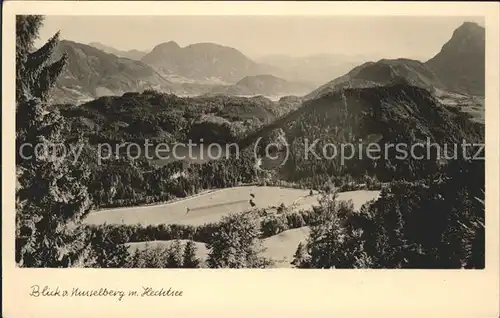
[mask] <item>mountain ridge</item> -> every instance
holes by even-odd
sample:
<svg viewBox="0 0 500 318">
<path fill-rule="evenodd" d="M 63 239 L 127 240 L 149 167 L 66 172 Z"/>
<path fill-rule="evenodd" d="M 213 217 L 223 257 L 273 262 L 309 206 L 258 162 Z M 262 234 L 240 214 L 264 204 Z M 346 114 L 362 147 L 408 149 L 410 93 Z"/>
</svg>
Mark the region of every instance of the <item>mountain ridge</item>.
<svg viewBox="0 0 500 318">
<path fill-rule="evenodd" d="M 331 81 L 317 88 L 305 96 L 305 99 L 311 99 L 319 97 L 325 93 L 340 89 L 351 88 L 358 88 L 384 86 L 401 82 L 430 90 L 443 87 L 443 85 L 434 73 L 422 62 L 405 58 L 397 59 L 382 59 L 376 62 L 366 62 L 354 68 L 346 74 Z"/>
<path fill-rule="evenodd" d="M 253 95 L 276 96 L 282 96 L 295 95 L 300 96 L 308 92 L 313 86 L 309 84 L 291 81 L 269 74 L 258 74 L 260 75 L 246 76 L 233 85 L 219 86 L 213 89 L 211 93 L 235 95 Z"/>
<path fill-rule="evenodd" d="M 141 60 L 143 56 L 147 54 L 149 52 L 135 49 L 127 50 L 120 50 L 110 46 L 102 44 L 103 43 L 97 42 L 90 42 L 88 45 L 96 48 L 107 53 L 110 53 L 115 55 L 119 57 L 123 57 L 135 60 Z"/>
<path fill-rule="evenodd" d="M 174 74 L 198 80 L 217 79 L 228 84 L 234 84 L 242 78 L 246 76 L 267 73 L 272 67 L 260 64 L 255 62 L 238 50 L 231 47 L 209 42 L 196 43 L 181 47 L 175 41 L 170 41 L 156 45 L 153 50 L 142 58 L 142 61 L 156 68 L 166 74 Z"/>
<path fill-rule="evenodd" d="M 154 69 L 143 62 L 117 56 L 111 53 L 107 53 L 92 46 L 68 40 L 63 40 L 59 43 L 56 56 L 60 56 L 65 52 L 68 56 L 68 62 L 57 82 L 54 90 L 53 99 L 60 103 L 91 100 L 102 96 L 113 95 L 119 95 L 127 92 L 142 91 L 146 89 L 156 89 L 166 91 L 172 90 L 172 83 L 165 78 Z"/>
</svg>

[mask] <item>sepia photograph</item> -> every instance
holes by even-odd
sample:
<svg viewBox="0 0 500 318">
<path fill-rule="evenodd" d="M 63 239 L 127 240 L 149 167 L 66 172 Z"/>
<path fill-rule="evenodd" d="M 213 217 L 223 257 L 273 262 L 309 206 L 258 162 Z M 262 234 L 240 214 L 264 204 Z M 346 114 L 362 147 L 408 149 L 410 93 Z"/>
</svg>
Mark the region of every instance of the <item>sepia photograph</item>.
<svg viewBox="0 0 500 318">
<path fill-rule="evenodd" d="M 23 267 L 208 268 L 448 268 L 482 269 L 485 261 L 484 156 L 485 27 L 482 17 L 359 17 L 319 18 L 290 17 L 88 16 L 53 16 L 17 15 L 16 20 L 16 107 L 17 179 L 16 200 L 16 262 Z M 330 39 L 325 41 L 323 32 L 310 37 L 313 28 L 325 31 Z"/>
<path fill-rule="evenodd" d="M 87 269 L 139 276 L 137 269 L 155 269 L 155 275 L 167 275 L 175 270 L 198 276 L 230 269 L 265 273 L 269 270 L 286 270 L 287 280 L 306 279 L 306 273 L 369 270 L 394 277 L 405 270 L 454 270 L 479 276 L 488 268 L 488 244 L 498 244 L 498 225 L 490 225 L 489 214 L 498 222 L 498 202 L 487 205 L 487 194 L 498 200 L 498 143 L 498 136 L 487 133 L 486 124 L 496 126 L 499 103 L 487 95 L 488 87 L 498 82 L 497 64 L 488 69 L 487 34 L 498 34 L 498 13 L 490 25 L 485 15 L 463 12 L 455 14 L 336 14 L 329 15 L 252 13 L 238 14 L 168 14 L 168 10 L 138 14 L 131 11 L 113 14 L 109 8 L 98 14 L 78 10 L 47 14 L 48 10 L 26 10 L 12 14 L 11 48 L 15 53 L 15 79 L 4 85 L 12 85 L 12 116 L 3 119 L 15 130 L 8 153 L 16 165 L 10 173 L 13 193 L 10 261 L 16 271 L 45 268 L 71 275 L 63 269 Z M 138 284 L 139 294 L 112 289 L 68 285 L 72 276 L 66 276 L 66 287 L 33 282 L 23 287 L 26 297 L 57 296 L 48 298 L 113 296 L 115 303 L 132 296 L 184 296 L 179 286 Z M 487 171 L 487 156 L 497 171 Z M 203 284 L 213 287 L 215 276 Z"/>
</svg>

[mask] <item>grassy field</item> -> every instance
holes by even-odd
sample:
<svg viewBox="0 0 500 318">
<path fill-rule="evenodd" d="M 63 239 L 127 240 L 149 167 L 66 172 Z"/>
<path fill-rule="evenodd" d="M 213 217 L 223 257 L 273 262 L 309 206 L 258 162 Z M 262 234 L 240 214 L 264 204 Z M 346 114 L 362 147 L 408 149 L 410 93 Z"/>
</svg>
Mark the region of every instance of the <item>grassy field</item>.
<svg viewBox="0 0 500 318">
<path fill-rule="evenodd" d="M 265 249 L 266 249 L 262 255 L 275 261 L 274 268 L 292 268 L 291 262 L 296 249 L 299 243 L 306 241 L 309 233 L 309 227 L 301 227 L 303 228 L 294 229 L 285 231 L 277 235 L 262 240 L 262 243 Z M 171 240 L 168 240 L 166 241 L 132 242 L 127 244 L 129 252 L 132 253 L 138 250 L 143 250 L 147 248 L 157 248 L 155 247 L 168 248 L 175 241 Z M 195 242 L 196 248 L 196 257 L 203 262 L 207 260 L 209 250 L 207 248 L 205 243 L 201 242 Z M 179 240 L 183 249 L 187 241 L 188 240 Z"/>
<path fill-rule="evenodd" d="M 255 203 L 261 208 L 273 206 L 277 206 L 282 203 L 295 209 L 308 209 L 317 203 L 320 195 L 309 196 L 309 191 L 289 188 L 248 186 L 219 190 L 185 199 L 180 201 L 162 205 L 115 209 L 111 209 L 92 213 L 86 218 L 87 223 L 97 224 L 108 223 L 122 223 L 132 224 L 141 223 L 145 225 L 151 224 L 168 223 L 199 225 L 208 222 L 217 222 L 225 215 L 231 212 L 242 212 L 248 210 L 250 206 L 248 201 L 252 192 L 255 196 Z M 263 245 L 266 249 L 264 256 L 275 260 L 275 268 L 287 268 L 292 267 L 290 263 L 299 242 L 305 242 L 309 233 L 309 227 L 288 230 L 263 240 Z M 380 191 L 368 191 L 361 190 L 338 193 L 338 200 L 352 200 L 355 208 L 359 209 L 364 203 L 378 197 Z M 151 241 L 127 243 L 130 252 L 148 247 L 153 248 L 159 246 L 167 247 L 174 241 Z M 197 249 L 197 257 L 204 261 L 207 257 L 208 250 L 203 242 L 195 242 Z M 190 207 L 190 211 L 186 216 L 186 207 Z M 181 244 L 185 244 L 185 240 L 181 240 Z"/>
<path fill-rule="evenodd" d="M 301 242 L 306 242 L 309 234 L 309 226 L 288 230 L 263 240 L 263 245 L 266 249 L 263 256 L 270 258 L 275 261 L 274 268 L 292 268 L 291 262 L 298 245 Z"/>
<path fill-rule="evenodd" d="M 251 198 L 250 193 L 255 195 L 254 202 L 257 208 L 263 208 L 278 206 L 282 203 L 286 206 L 294 206 L 299 209 L 307 209 L 318 202 L 319 194 L 309 196 L 309 191 L 298 189 L 258 186 L 243 186 L 219 190 L 195 196 L 167 204 L 111 209 L 91 212 L 85 220 L 86 224 L 140 224 L 144 225 L 171 224 L 199 225 L 212 222 L 217 222 L 224 216 L 232 212 L 237 213 L 246 211 L 251 208 L 249 201 Z M 339 194 L 339 200 L 346 200 L 352 199 L 357 209 L 367 201 L 378 196 L 379 191 L 351 191 Z"/>
</svg>

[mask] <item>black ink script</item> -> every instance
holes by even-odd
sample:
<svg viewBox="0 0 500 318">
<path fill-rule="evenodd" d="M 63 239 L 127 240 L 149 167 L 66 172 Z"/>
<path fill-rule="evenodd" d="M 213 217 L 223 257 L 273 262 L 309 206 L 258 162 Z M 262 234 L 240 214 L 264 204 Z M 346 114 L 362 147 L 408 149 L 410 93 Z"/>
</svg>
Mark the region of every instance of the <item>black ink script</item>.
<svg viewBox="0 0 500 318">
<path fill-rule="evenodd" d="M 107 288 L 91 289 L 88 290 L 75 287 L 70 290 L 64 289 L 58 286 L 54 287 L 34 285 L 31 288 L 29 295 L 33 297 L 114 297 L 121 301 L 125 295 L 125 292 L 121 290 L 112 290 Z"/>
<path fill-rule="evenodd" d="M 125 295 L 125 292 L 120 290 L 113 290 L 106 288 L 93 289 L 89 290 L 85 290 L 78 288 L 73 288 L 71 294 L 71 296 L 76 297 L 117 297 L 120 302 Z"/>
<path fill-rule="evenodd" d="M 49 286 L 45 286 L 41 287 L 38 285 L 34 285 L 32 286 L 31 287 L 31 292 L 28 294 L 33 297 L 63 297 L 68 296 L 68 291 L 57 286 L 54 288 L 50 288 Z"/>
<path fill-rule="evenodd" d="M 166 289 L 162 288 L 158 289 L 154 289 L 151 287 L 144 287 L 143 285 L 143 291 L 141 295 L 142 297 L 153 296 L 183 296 L 183 291 L 179 290 L 174 290 L 171 288 Z"/>
</svg>

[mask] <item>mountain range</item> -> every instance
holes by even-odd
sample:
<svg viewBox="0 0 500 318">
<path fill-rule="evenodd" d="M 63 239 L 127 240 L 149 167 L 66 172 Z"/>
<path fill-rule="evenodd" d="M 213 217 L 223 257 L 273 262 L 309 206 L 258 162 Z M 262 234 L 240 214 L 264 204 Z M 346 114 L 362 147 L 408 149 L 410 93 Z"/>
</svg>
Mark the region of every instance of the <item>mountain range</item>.
<svg viewBox="0 0 500 318">
<path fill-rule="evenodd" d="M 169 47 L 176 47 L 174 43 L 161 44 L 143 57 L 142 61 L 123 57 L 124 53 L 118 53 L 111 48 L 107 47 L 102 50 L 95 47 L 71 41 L 62 40 L 58 48 L 58 55 L 66 53 L 69 57 L 67 66 L 59 78 L 52 97 L 56 103 L 80 103 L 104 96 L 119 95 L 129 92 L 140 92 L 150 89 L 186 96 L 209 94 L 282 96 L 287 95 L 303 95 L 315 87 L 307 83 L 292 82 L 275 76 L 263 74 L 267 66 L 253 62 L 235 49 L 209 44 L 194 45 L 186 48 L 187 52 L 198 62 L 191 63 L 188 57 L 179 52 L 173 55 L 163 55 L 158 52 L 170 51 Z M 258 75 L 245 75 L 254 73 Z"/>
<path fill-rule="evenodd" d="M 377 62 L 367 62 L 354 68 L 347 73 L 321 86 L 305 96 L 306 99 L 315 98 L 334 90 L 345 88 L 357 88 L 379 86 L 383 86 L 396 83 L 405 83 L 433 91 L 437 89 L 457 93 L 484 96 L 484 82 L 485 72 L 484 68 L 485 58 L 485 29 L 476 23 L 466 22 L 455 30 L 450 40 L 445 44 L 437 55 L 425 62 L 402 58 L 398 59 L 383 59 Z"/>
<path fill-rule="evenodd" d="M 395 59 L 383 59 L 376 62 L 365 62 L 355 66 L 358 61 L 367 60 L 360 56 L 348 57 L 340 55 L 319 55 L 308 57 L 266 56 L 253 60 L 234 48 L 212 43 L 197 43 L 182 47 L 173 41 L 161 43 L 148 52 L 136 50 L 123 51 L 95 42 L 88 45 L 65 40 L 60 42 L 59 51 L 68 53 L 69 62 L 55 89 L 54 100 L 59 103 L 77 103 L 108 95 L 120 95 L 126 92 L 140 92 L 150 89 L 182 95 L 224 94 L 246 96 L 264 95 L 269 97 L 290 95 L 305 96 L 305 100 L 316 98 L 339 88 L 358 88 L 402 84 L 412 85 L 433 91 L 437 90 L 465 94 L 484 96 L 485 29 L 474 23 L 466 22 L 454 31 L 450 39 L 435 56 L 425 62 L 405 58 Z"/>
</svg>

